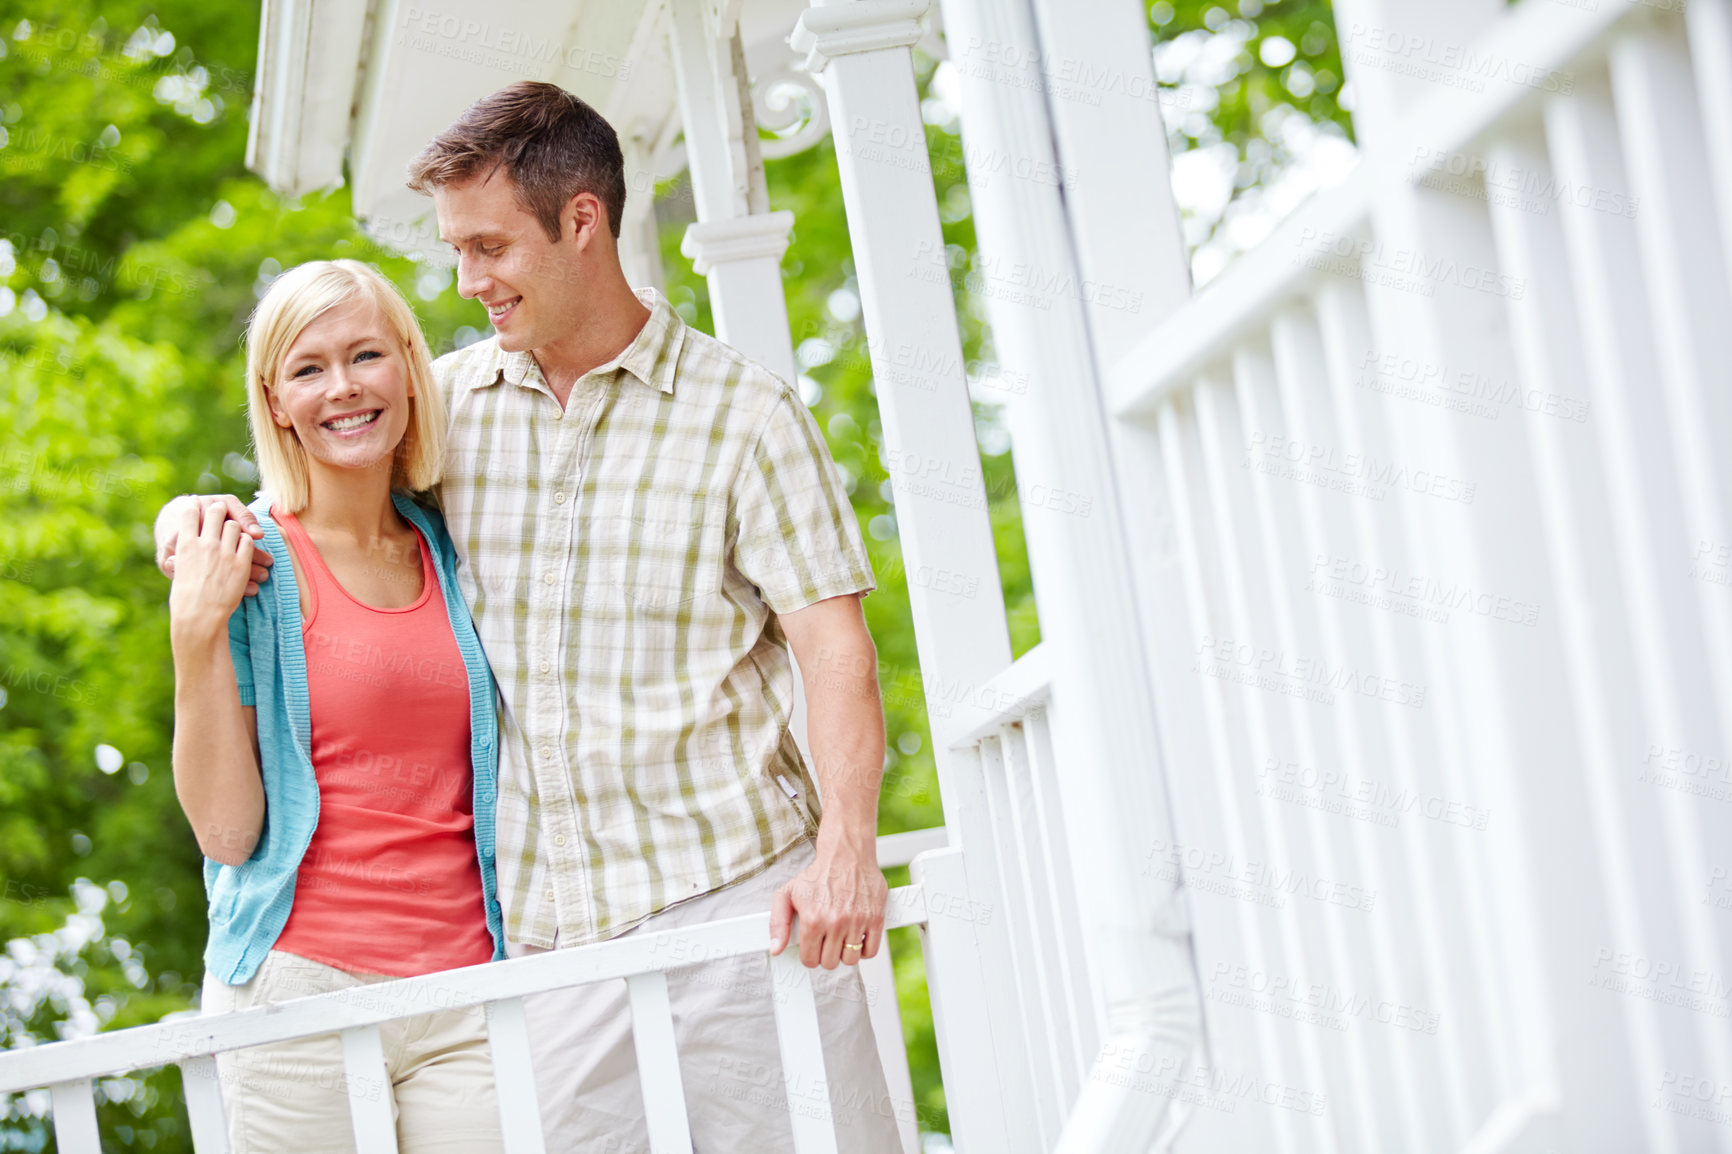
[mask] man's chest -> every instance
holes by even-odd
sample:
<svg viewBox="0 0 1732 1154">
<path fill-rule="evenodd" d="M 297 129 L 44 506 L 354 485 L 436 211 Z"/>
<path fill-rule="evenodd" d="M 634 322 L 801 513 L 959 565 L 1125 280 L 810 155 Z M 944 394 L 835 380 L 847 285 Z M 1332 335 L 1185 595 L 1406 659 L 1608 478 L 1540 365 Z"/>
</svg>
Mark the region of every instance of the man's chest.
<svg viewBox="0 0 1732 1154">
<path fill-rule="evenodd" d="M 464 581 L 486 598 L 515 594 L 524 601 L 578 598 L 600 611 L 617 601 L 621 607 L 676 609 L 720 588 L 727 550 L 729 498 L 749 442 L 722 414 L 639 389 L 574 392 L 563 412 L 546 397 L 517 395 L 496 389 L 478 396 L 452 416 L 440 502 L 461 558 Z"/>
</svg>

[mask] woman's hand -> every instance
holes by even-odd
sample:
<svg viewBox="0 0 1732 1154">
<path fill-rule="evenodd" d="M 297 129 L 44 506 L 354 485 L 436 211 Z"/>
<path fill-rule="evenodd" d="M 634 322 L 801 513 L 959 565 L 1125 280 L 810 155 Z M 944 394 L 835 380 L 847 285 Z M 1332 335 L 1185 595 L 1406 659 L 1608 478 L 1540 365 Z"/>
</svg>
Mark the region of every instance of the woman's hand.
<svg viewBox="0 0 1732 1154">
<path fill-rule="evenodd" d="M 190 641 L 207 640 L 225 631 L 229 617 L 240 603 L 252 574 L 254 542 L 235 520 L 229 519 L 221 505 L 213 503 L 202 509 L 191 502 L 183 510 L 174 551 L 175 563 L 170 595 L 171 637 Z"/>
</svg>

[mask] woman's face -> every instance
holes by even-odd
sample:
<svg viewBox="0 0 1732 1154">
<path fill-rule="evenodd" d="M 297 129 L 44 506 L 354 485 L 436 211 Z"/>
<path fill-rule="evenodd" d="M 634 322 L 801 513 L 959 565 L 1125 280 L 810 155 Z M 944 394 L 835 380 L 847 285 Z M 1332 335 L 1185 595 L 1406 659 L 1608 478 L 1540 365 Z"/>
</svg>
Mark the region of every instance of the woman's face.
<svg viewBox="0 0 1732 1154">
<path fill-rule="evenodd" d="M 304 328 L 287 351 L 269 397 L 273 418 L 279 426 L 293 429 L 311 460 L 343 469 L 390 468 L 408 425 L 412 391 L 405 352 L 375 304 L 363 298 L 327 310 Z"/>
</svg>

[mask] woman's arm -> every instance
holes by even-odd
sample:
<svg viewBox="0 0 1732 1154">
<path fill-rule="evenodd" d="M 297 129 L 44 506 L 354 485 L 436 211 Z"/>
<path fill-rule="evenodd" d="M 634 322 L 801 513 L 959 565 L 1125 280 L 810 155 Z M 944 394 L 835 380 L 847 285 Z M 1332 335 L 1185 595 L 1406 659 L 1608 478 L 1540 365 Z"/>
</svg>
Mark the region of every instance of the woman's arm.
<svg viewBox="0 0 1732 1154">
<path fill-rule="evenodd" d="M 190 503 L 181 510 L 175 553 L 177 560 L 170 598 L 171 636 L 176 678 L 172 763 L 177 795 L 205 855 L 226 865 L 239 865 L 249 858 L 263 828 L 265 799 L 257 749 L 255 710 L 242 705 L 229 645 L 228 621 L 244 594 L 252 568 L 253 540 L 216 504 L 202 510 Z"/>
</svg>

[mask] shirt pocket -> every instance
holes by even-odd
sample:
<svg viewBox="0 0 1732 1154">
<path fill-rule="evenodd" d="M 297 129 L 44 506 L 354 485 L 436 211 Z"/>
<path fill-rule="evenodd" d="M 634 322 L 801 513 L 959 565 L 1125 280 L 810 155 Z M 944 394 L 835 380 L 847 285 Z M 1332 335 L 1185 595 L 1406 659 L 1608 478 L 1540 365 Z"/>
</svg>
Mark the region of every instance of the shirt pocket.
<svg viewBox="0 0 1732 1154">
<path fill-rule="evenodd" d="M 722 498 L 705 493 L 641 490 L 609 497 L 599 502 L 591 547 L 600 552 L 600 567 L 608 582 L 608 598 L 647 615 L 678 614 L 697 601 L 721 592 L 727 508 Z"/>
</svg>

